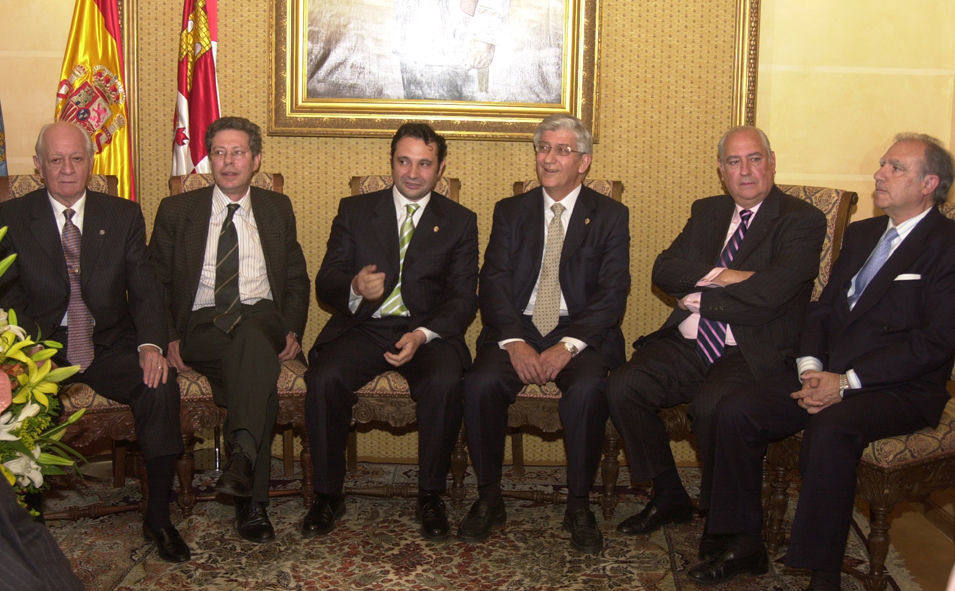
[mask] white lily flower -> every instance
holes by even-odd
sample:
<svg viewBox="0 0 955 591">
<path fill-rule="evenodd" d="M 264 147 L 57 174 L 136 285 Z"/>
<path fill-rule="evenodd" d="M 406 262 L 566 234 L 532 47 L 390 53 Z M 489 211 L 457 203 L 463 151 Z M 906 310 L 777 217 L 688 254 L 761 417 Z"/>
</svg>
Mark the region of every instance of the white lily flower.
<svg viewBox="0 0 955 591">
<path fill-rule="evenodd" d="M 16 476 L 17 482 L 20 486 L 27 486 L 31 483 L 36 487 L 41 487 L 43 483 L 43 476 L 39 465 L 34 459 L 27 455 L 22 453 L 17 453 L 17 457 L 4 463 L 4 466 Z M 41 451 L 38 446 L 33 449 L 33 454 L 38 457 Z"/>
<path fill-rule="evenodd" d="M 0 441 L 15 441 L 19 439 L 19 435 L 14 435 L 13 432 L 18 431 L 25 419 L 35 416 L 41 411 L 41 405 L 31 402 L 19 410 L 21 411 L 15 416 L 8 410 L 0 415 Z"/>
</svg>

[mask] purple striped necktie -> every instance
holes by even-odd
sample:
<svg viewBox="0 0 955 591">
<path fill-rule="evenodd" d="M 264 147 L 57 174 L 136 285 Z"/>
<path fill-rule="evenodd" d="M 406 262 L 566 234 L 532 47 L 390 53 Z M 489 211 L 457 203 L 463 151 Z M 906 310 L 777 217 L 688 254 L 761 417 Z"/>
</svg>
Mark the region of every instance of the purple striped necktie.
<svg viewBox="0 0 955 591">
<path fill-rule="evenodd" d="M 712 364 L 723 354 L 727 329 L 727 323 L 708 319 L 700 315 L 697 337 L 697 351 L 707 364 Z M 720 254 L 718 266 L 728 268 L 739 249 L 745 236 L 752 214 L 751 210 L 741 210 L 739 213 L 741 221 Z"/>
<path fill-rule="evenodd" d="M 73 209 L 65 209 L 64 214 L 66 219 L 62 230 L 62 244 L 69 278 L 70 292 L 67 314 L 67 353 L 68 361 L 72 364 L 79 365 L 82 372 L 87 369 L 93 360 L 94 352 L 92 340 L 93 326 L 93 319 L 82 297 L 80 277 L 80 256 L 81 234 L 78 228 L 71 219 L 75 213 Z"/>
</svg>

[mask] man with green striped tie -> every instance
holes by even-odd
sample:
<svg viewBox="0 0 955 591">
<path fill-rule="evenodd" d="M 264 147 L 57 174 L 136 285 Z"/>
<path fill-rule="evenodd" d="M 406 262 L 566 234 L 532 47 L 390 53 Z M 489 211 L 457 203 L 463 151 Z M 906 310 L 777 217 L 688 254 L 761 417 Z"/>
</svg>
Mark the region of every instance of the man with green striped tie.
<svg viewBox="0 0 955 591">
<path fill-rule="evenodd" d="M 344 451 L 355 398 L 354 391 L 380 372 L 394 369 L 406 378 L 417 407 L 419 474 L 418 514 L 423 538 L 437 540 L 448 536 L 446 509 L 440 495 L 445 491 L 451 451 L 462 421 L 461 376 L 472 360 L 463 336 L 476 311 L 477 253 L 476 214 L 432 190 L 445 169 L 446 141 L 425 123 L 406 123 L 397 130 L 391 142 L 392 189 L 342 199 L 331 229 L 325 256 L 315 281 L 318 300 L 333 310 L 333 315 L 319 335 L 308 357 L 306 416 L 314 473 L 315 499 L 302 524 L 304 537 L 328 534 L 346 510 L 342 491 L 345 469 Z"/>
</svg>

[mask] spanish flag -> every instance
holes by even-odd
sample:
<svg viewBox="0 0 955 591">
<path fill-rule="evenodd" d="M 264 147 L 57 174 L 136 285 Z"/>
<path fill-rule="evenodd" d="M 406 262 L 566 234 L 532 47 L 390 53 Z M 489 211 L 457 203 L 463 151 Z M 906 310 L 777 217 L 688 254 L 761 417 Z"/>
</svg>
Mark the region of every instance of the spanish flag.
<svg viewBox="0 0 955 591">
<path fill-rule="evenodd" d="M 73 121 L 84 127 L 92 138 L 96 153 L 93 166 L 93 174 L 111 174 L 117 176 L 120 196 L 135 200 L 135 193 L 131 152 L 131 136 L 129 126 L 122 39 L 117 4 L 117 0 L 76 0 L 72 22 L 61 72 L 61 80 L 57 93 L 55 119 Z"/>
</svg>

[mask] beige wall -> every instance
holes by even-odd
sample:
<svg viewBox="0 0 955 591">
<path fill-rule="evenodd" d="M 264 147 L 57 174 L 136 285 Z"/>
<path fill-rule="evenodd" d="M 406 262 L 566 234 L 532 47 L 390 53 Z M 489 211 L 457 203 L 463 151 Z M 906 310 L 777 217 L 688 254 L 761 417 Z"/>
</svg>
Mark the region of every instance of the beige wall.
<svg viewBox="0 0 955 591">
<path fill-rule="evenodd" d="M 782 0 L 762 0 L 757 112 L 757 123 L 768 133 L 777 156 L 777 180 L 784 183 L 830 186 L 857 191 L 861 197 L 853 220 L 877 215 L 871 202 L 872 174 L 895 133 L 906 131 L 929 133 L 950 147 L 955 136 L 953 116 L 955 77 L 955 5 L 949 0 L 914 0 L 904 3 L 863 0 L 805 0 L 797 2 Z"/>
</svg>

